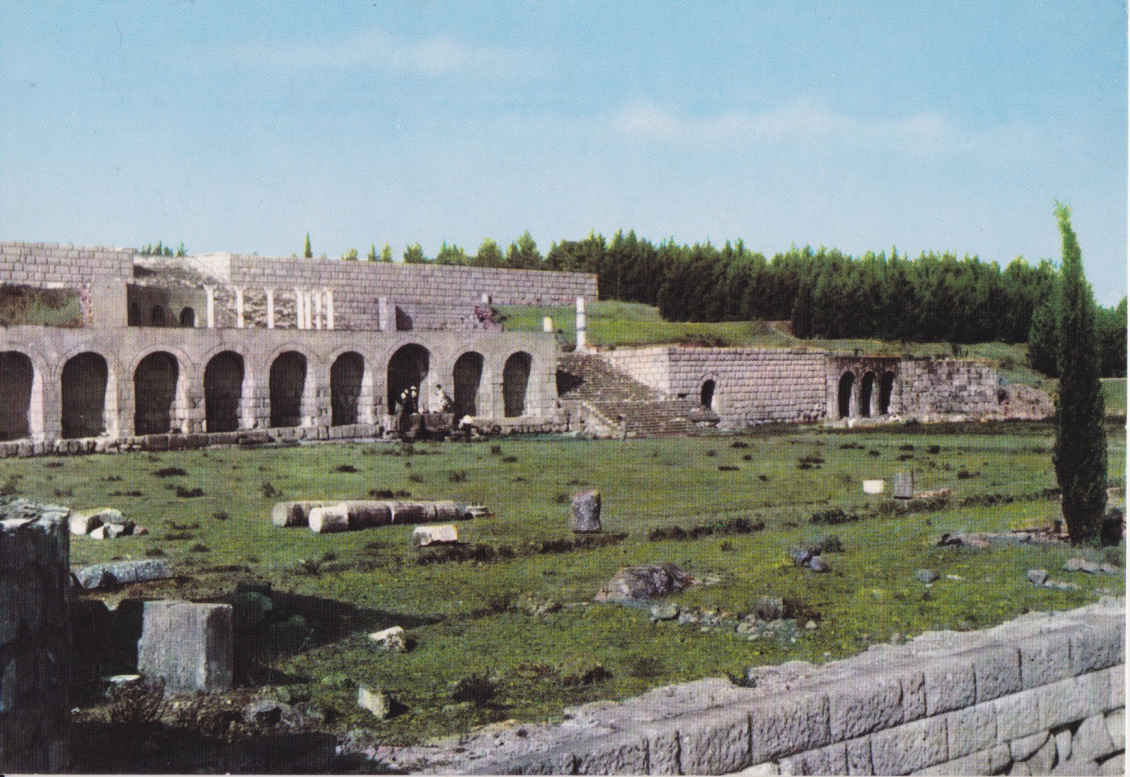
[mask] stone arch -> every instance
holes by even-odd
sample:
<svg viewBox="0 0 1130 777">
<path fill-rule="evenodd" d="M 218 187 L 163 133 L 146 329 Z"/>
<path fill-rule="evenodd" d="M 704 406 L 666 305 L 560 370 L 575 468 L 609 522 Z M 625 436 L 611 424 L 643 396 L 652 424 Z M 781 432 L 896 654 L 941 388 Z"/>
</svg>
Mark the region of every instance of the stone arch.
<svg viewBox="0 0 1130 777">
<path fill-rule="evenodd" d="M 93 351 L 83 351 L 66 360 L 61 373 L 62 437 L 67 438 L 91 437 L 105 434 L 109 427 L 107 410 L 111 405 L 110 400 L 111 377 L 109 365 L 105 357 Z"/>
<path fill-rule="evenodd" d="M 391 413 L 398 405 L 403 392 L 415 386 L 418 395 L 414 406 L 409 409 L 417 411 L 427 391 L 427 378 L 430 366 L 431 352 L 423 346 L 415 343 L 409 343 L 398 348 L 389 359 L 387 366 L 388 409 Z"/>
<path fill-rule="evenodd" d="M 166 316 L 164 308 L 160 305 L 156 305 L 152 307 L 151 316 L 151 324 L 156 327 L 161 327 L 166 326 Z"/>
<path fill-rule="evenodd" d="M 179 317 L 179 323 L 181 327 L 188 328 L 195 328 L 195 310 L 191 307 L 186 307 L 181 310 Z"/>
<path fill-rule="evenodd" d="M 223 432 L 234 431 L 240 428 L 243 402 L 245 378 L 245 360 L 241 354 L 229 350 L 224 350 L 214 355 L 207 361 L 204 373 L 205 419 L 205 429 L 209 432 Z"/>
<path fill-rule="evenodd" d="M 129 304 L 127 323 L 130 326 L 142 326 L 142 319 L 140 307 L 136 301 Z"/>
<path fill-rule="evenodd" d="M 31 357 L 19 351 L 0 351 L 0 396 L 5 397 L 0 403 L 0 440 L 10 440 L 30 437 L 32 433 L 32 401 L 37 375 Z"/>
<path fill-rule="evenodd" d="M 870 417 L 872 414 L 872 407 L 873 401 L 878 398 L 875 395 L 875 389 L 876 377 L 874 372 L 868 371 L 863 376 L 860 383 L 859 414 L 864 417 Z"/>
<path fill-rule="evenodd" d="M 299 351 L 287 350 L 277 355 L 271 363 L 268 378 L 271 427 L 293 427 L 302 426 L 306 383 L 309 375 L 308 358 Z"/>
<path fill-rule="evenodd" d="M 851 402 L 853 386 L 855 378 L 854 373 L 849 370 L 843 373 L 839 380 L 838 387 L 838 404 L 839 418 L 845 418 L 850 417 L 851 411 Z"/>
<path fill-rule="evenodd" d="M 135 435 L 167 433 L 176 427 L 175 412 L 181 381 L 178 359 L 167 351 L 154 351 L 142 359 L 133 372 L 134 390 L 134 417 Z"/>
<path fill-rule="evenodd" d="M 701 383 L 699 394 L 699 401 L 701 406 L 708 409 L 713 409 L 716 392 L 716 381 L 712 378 L 708 378 Z"/>
<path fill-rule="evenodd" d="M 480 392 L 484 384 L 483 379 L 485 360 L 482 354 L 475 351 L 467 351 L 460 355 L 453 365 L 453 402 L 456 418 L 460 418 L 466 415 L 476 416 L 480 410 Z"/>
<path fill-rule="evenodd" d="M 889 370 L 884 372 L 880 380 L 878 411 L 880 415 L 888 415 L 891 411 L 891 401 L 896 377 L 894 372 Z"/>
<path fill-rule="evenodd" d="M 363 356 L 355 351 L 346 351 L 338 356 L 332 363 L 330 373 L 331 425 L 336 426 L 363 423 L 364 397 L 371 395 L 371 391 L 365 391 L 367 369 Z"/>
<path fill-rule="evenodd" d="M 506 360 L 503 371 L 503 383 L 504 417 L 516 417 L 524 415 L 527 407 L 532 363 L 532 356 L 528 353 L 521 350 L 510 355 Z"/>
</svg>

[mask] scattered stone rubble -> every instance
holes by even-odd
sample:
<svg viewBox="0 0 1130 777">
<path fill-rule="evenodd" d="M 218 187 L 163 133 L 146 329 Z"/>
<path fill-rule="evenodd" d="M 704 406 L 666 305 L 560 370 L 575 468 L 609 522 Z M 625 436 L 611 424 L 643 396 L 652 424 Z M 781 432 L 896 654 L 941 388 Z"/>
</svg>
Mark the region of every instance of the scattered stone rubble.
<svg viewBox="0 0 1130 777">
<path fill-rule="evenodd" d="M 334 501 L 302 500 L 276 503 L 272 508 L 271 519 L 274 526 L 281 528 L 306 526 L 316 533 L 327 533 L 359 530 L 381 526 L 471 520 L 475 514 L 471 509 L 452 500 L 413 502 L 385 500 L 342 500 Z"/>
<path fill-rule="evenodd" d="M 601 519 L 601 496 L 598 490 L 593 489 L 580 492 L 574 495 L 571 505 L 570 522 L 570 529 L 575 533 L 591 533 L 600 532 L 602 528 Z"/>
<path fill-rule="evenodd" d="M 698 581 L 671 562 L 657 565 L 643 565 L 624 567 L 618 570 L 612 578 L 601 586 L 594 600 L 598 602 L 636 602 L 661 597 L 684 589 Z"/>
</svg>

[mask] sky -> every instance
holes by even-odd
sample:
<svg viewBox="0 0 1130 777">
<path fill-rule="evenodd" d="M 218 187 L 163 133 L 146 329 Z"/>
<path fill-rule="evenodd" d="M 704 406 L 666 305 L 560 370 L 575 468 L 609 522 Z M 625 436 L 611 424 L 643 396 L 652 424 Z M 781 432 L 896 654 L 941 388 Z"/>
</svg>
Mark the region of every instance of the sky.
<svg viewBox="0 0 1130 777">
<path fill-rule="evenodd" d="M 1127 12 L 1125 2 L 746 2 L 428 2 L 128 2 L 24 3 L 5 0 L 0 9 L 0 239 L 131 247 L 183 241 L 190 252 L 227 251 L 285 256 L 301 251 L 308 231 L 316 255 L 390 245 L 396 258 L 415 241 L 432 257 L 444 241 L 474 253 L 485 237 L 505 247 L 528 229 L 544 254 L 554 241 L 630 230 L 657 243 L 741 240 L 767 257 L 795 246 L 827 246 L 857 256 L 866 251 L 952 251 L 1005 265 L 1020 255 L 1032 263 L 1061 256 L 1054 202 L 1068 203 L 1097 301 L 1113 306 L 1127 290 Z"/>
</svg>

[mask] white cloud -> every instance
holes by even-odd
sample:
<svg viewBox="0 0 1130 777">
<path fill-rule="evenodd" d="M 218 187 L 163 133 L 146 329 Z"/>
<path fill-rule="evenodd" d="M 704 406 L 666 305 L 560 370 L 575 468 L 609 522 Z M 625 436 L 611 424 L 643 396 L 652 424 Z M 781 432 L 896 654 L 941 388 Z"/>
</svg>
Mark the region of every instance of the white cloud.
<svg viewBox="0 0 1130 777">
<path fill-rule="evenodd" d="M 953 150 L 970 144 L 974 138 L 955 127 L 943 117 L 934 113 L 921 113 L 899 118 L 859 118 L 832 110 L 817 102 L 809 100 L 796 100 L 780 107 L 760 112 L 733 111 L 702 117 L 683 116 L 648 102 L 632 102 L 612 116 L 612 126 L 619 132 L 633 136 L 683 143 L 758 141 L 765 142 L 838 140 L 867 145 L 900 146 L 908 150 L 923 152 Z"/>
<path fill-rule="evenodd" d="M 526 50 L 491 46 L 476 46 L 443 36 L 412 39 L 395 36 L 383 30 L 375 28 L 358 32 L 343 40 L 293 45 L 276 43 L 256 42 L 239 47 L 234 53 L 235 60 L 246 66 L 260 66 L 295 70 L 329 68 L 344 69 L 369 68 L 427 77 L 437 77 L 468 74 L 497 77 L 517 75 L 530 72 L 537 66 L 538 58 Z"/>
</svg>

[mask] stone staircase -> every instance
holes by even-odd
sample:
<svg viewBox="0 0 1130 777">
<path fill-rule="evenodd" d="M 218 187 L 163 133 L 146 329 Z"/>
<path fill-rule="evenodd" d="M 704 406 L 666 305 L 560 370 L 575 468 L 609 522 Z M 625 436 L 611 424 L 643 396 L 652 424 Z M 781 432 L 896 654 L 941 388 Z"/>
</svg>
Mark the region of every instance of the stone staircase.
<svg viewBox="0 0 1130 777">
<path fill-rule="evenodd" d="M 560 400 L 578 405 L 581 418 L 588 416 L 589 427 L 609 436 L 624 435 L 634 437 L 686 436 L 700 433 L 718 423 L 718 416 L 687 399 L 670 399 L 644 384 L 619 371 L 597 354 L 564 353 L 558 359 L 557 381 Z"/>
</svg>

